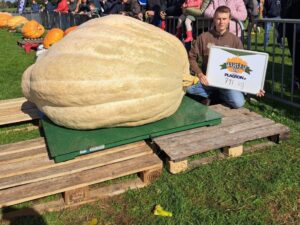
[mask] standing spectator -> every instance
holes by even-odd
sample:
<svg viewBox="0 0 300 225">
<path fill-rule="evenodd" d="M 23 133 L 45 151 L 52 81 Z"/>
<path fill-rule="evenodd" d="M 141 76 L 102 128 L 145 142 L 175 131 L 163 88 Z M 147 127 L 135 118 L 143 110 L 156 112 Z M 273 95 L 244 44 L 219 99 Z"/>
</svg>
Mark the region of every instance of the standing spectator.
<svg viewBox="0 0 300 225">
<path fill-rule="evenodd" d="M 120 10 L 121 6 L 121 1 L 117 0 L 101 0 L 100 2 L 101 6 L 103 9 L 103 13 L 108 15 L 109 14 L 118 14 Z"/>
<path fill-rule="evenodd" d="M 67 0 L 61 0 L 58 4 L 57 8 L 54 10 L 55 12 L 68 13 L 69 10 Z"/>
<path fill-rule="evenodd" d="M 77 4 L 77 1 L 75 0 L 70 0 L 68 6 L 70 14 L 71 13 L 75 13 L 76 8 Z"/>
<path fill-rule="evenodd" d="M 290 23 L 286 24 L 286 36 L 288 41 L 288 45 L 290 52 L 291 56 L 293 56 L 293 51 L 295 51 L 294 68 L 294 88 L 299 89 L 300 89 L 300 26 L 298 23 L 296 26 L 295 43 L 295 47 L 294 44 L 294 39 L 293 41 L 294 33 L 294 24 Z M 300 19 L 300 1 L 298 0 L 286 0 L 281 2 L 281 18 L 288 19 Z"/>
<path fill-rule="evenodd" d="M 81 14 L 87 14 L 90 10 L 87 0 L 81 0 L 81 4 L 80 2 L 78 13 Z"/>
<path fill-rule="evenodd" d="M 185 0 L 166 0 L 166 3 L 164 11 L 165 12 L 167 16 L 180 16 L 182 13 L 182 6 Z"/>
<path fill-rule="evenodd" d="M 44 4 L 45 2 L 44 11 L 46 12 L 50 12 L 54 11 L 55 8 L 51 2 L 47 0 L 45 0 Z"/>
<path fill-rule="evenodd" d="M 164 9 L 166 8 L 165 4 L 167 3 L 163 0 L 148 0 L 147 2 L 145 15 L 146 19 L 149 19 L 151 24 L 155 25 L 156 26 L 161 26 L 161 23 L 164 18 Z"/>
<path fill-rule="evenodd" d="M 40 7 L 35 0 L 32 0 L 31 11 L 34 13 L 38 13 L 40 11 Z"/>
<path fill-rule="evenodd" d="M 140 20 L 143 20 L 143 15 L 141 11 L 141 8 L 137 0 L 122 0 L 121 3 L 121 11 L 118 13 L 129 16 L 134 17 Z"/>
<path fill-rule="evenodd" d="M 204 13 L 204 16 L 209 18 L 213 18 L 215 11 L 219 6 L 227 6 L 231 11 L 231 18 L 233 18 L 237 20 L 242 21 L 246 20 L 247 16 L 247 13 L 245 5 L 243 0 L 212 0 L 210 4 Z M 238 27 L 238 31 L 236 28 L 236 22 L 230 20 L 229 31 L 238 36 L 241 37 L 241 31 L 239 25 Z"/>
<path fill-rule="evenodd" d="M 269 18 L 280 19 L 281 1 L 279 0 L 265 0 L 264 2 L 263 13 L 263 17 L 265 18 Z M 272 25 L 272 22 L 266 22 L 265 25 L 264 44 L 264 51 L 267 48 L 269 39 L 269 33 L 271 29 Z M 277 27 L 274 27 L 274 29 L 278 30 Z"/>
</svg>

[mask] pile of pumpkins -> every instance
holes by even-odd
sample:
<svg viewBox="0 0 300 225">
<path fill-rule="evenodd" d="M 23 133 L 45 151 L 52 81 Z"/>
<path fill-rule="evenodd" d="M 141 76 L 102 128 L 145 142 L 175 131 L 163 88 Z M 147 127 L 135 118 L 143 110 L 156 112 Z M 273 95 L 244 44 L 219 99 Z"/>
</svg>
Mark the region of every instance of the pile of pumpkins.
<svg viewBox="0 0 300 225">
<path fill-rule="evenodd" d="M 35 20 L 28 21 L 25 17 L 21 16 L 13 16 L 9 13 L 4 12 L 0 12 L 0 28 L 7 28 L 10 30 L 14 30 L 18 32 L 23 33 L 22 34 L 24 38 L 33 39 L 40 38 L 45 32 L 45 28 Z M 71 27 L 64 31 L 58 28 L 54 28 L 48 31 L 45 37 L 43 42 L 44 48 L 48 48 L 52 45 L 57 42 L 61 39 L 66 35 L 71 32 L 77 28 L 77 26 L 73 26 L 75 27 Z"/>
</svg>

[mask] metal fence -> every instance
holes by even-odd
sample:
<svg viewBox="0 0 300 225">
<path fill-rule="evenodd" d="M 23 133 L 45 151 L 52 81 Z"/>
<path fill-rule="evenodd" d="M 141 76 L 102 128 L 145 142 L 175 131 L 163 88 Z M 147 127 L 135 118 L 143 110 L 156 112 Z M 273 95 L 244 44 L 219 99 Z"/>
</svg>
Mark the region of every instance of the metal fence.
<svg viewBox="0 0 300 225">
<path fill-rule="evenodd" d="M 241 39 L 243 42 L 246 49 L 265 52 L 269 53 L 269 63 L 266 76 L 265 87 L 267 97 L 298 107 L 300 107 L 300 90 L 295 79 L 300 79 L 300 20 L 280 19 L 255 19 L 252 24 L 248 24 L 247 29 L 245 29 L 244 25 L 241 21 L 236 21 L 236 30 L 241 30 Z M 92 18 L 90 16 L 69 13 L 45 12 L 37 13 L 27 12 L 22 14 L 29 19 L 34 19 L 41 23 L 48 29 L 55 27 L 65 29 L 72 26 L 81 24 Z M 212 27 L 212 19 L 200 17 L 193 23 L 193 32 L 195 37 Z M 166 17 L 166 31 L 175 35 L 176 31 L 177 17 Z M 185 45 L 188 51 L 190 47 L 190 43 Z M 265 41 L 269 39 L 267 43 Z"/>
<path fill-rule="evenodd" d="M 266 76 L 265 88 L 267 93 L 267 96 L 279 101 L 296 107 L 300 107 L 300 90 L 299 86 L 300 76 L 300 20 L 282 19 L 256 19 L 254 22 L 245 33 L 247 35 L 244 42 L 247 49 L 266 52 L 269 53 L 269 63 Z"/>
</svg>

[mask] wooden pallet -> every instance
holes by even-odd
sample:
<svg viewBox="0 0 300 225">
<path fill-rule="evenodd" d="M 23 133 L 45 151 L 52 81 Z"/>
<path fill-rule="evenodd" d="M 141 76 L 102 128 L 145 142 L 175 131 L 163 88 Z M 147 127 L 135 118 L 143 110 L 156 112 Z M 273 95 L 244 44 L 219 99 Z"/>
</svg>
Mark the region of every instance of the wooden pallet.
<svg viewBox="0 0 300 225">
<path fill-rule="evenodd" d="M 17 99 L 1 100 L 0 103 L 0 125 L 6 125 L 21 122 L 30 121 L 39 118 L 38 111 L 34 103 L 32 103 L 28 101 L 24 98 L 15 98 Z"/>
<path fill-rule="evenodd" d="M 97 200 L 97 199 L 121 193 L 129 189 L 144 187 L 160 175 L 163 167 L 162 161 L 155 155 L 150 147 L 143 141 L 121 146 L 114 148 L 78 157 L 76 159 L 61 163 L 56 163 L 48 157 L 46 146 L 43 138 L 39 138 L 31 140 L 0 146 L 0 207 L 5 207 L 59 193 L 63 193 L 63 199 L 38 205 L 31 207 L 40 212 L 56 210 Z M 139 178 L 110 186 L 98 188 L 91 188 L 91 185 L 133 174 L 138 174 Z M 6 214 L 4 218 L 8 218 Z"/>
<path fill-rule="evenodd" d="M 21 46 L 25 45 L 26 44 L 42 44 L 43 42 L 43 38 L 36 38 L 32 39 L 24 38 L 17 41 L 17 43 Z"/>
<path fill-rule="evenodd" d="M 155 138 L 153 140 L 156 146 L 166 154 L 169 171 L 174 174 L 187 170 L 189 166 L 188 157 L 198 154 L 221 148 L 224 150 L 224 154 L 219 157 L 223 158 L 225 156 L 240 156 L 243 152 L 243 143 L 254 140 L 268 137 L 272 141 L 278 143 L 279 140 L 287 139 L 289 135 L 289 128 L 283 125 L 261 116 L 244 108 L 238 109 L 230 109 L 221 105 L 215 105 L 209 107 L 223 115 L 222 122 L 220 125 L 209 127 L 203 127 Z M 202 160 L 204 162 L 208 161 Z"/>
</svg>

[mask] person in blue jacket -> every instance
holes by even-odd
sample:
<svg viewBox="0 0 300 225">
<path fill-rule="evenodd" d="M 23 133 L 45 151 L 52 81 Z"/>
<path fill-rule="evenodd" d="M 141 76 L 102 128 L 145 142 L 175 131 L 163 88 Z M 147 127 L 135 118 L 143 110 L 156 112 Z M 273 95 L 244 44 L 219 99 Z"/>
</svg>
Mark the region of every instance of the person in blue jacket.
<svg viewBox="0 0 300 225">
<path fill-rule="evenodd" d="M 32 0 L 31 11 L 34 13 L 38 13 L 40 11 L 40 7 L 35 0 Z"/>
</svg>

